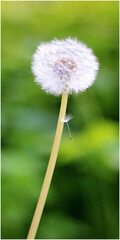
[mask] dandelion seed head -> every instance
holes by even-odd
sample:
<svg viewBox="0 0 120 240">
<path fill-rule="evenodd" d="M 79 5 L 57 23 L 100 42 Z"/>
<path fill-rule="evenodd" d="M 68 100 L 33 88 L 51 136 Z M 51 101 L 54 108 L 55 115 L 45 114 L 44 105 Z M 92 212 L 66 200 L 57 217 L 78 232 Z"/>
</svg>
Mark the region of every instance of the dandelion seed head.
<svg viewBox="0 0 120 240">
<path fill-rule="evenodd" d="M 58 95 L 62 94 L 64 92 L 68 94 L 81 92 L 86 90 L 87 88 L 91 86 L 95 79 L 99 65 L 97 58 L 94 55 L 91 49 L 84 44 L 75 39 L 68 38 L 64 40 L 58 40 L 56 39 L 48 43 L 41 43 L 38 47 L 33 57 L 32 66 L 32 71 L 35 76 L 35 81 L 40 85 L 42 89 L 51 94 Z"/>
</svg>

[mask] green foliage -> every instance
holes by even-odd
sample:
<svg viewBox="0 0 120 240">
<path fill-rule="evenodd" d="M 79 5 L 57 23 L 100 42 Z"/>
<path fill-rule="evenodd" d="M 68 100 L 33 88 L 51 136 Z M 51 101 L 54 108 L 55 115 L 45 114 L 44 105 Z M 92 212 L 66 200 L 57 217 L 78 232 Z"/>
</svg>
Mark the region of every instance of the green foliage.
<svg viewBox="0 0 120 240">
<path fill-rule="evenodd" d="M 118 6 L 118 2 L 110 1 L 100 2 L 94 1 L 86 2 L 82 1 L 74 2 L 59 2 L 61 1 L 41 2 L 37 1 L 33 2 L 9 2 L 2 2 L 2 238 L 7 239 L 13 239 L 26 238 L 42 185 L 53 141 L 58 115 L 60 98 L 45 94 L 34 82 L 30 67 L 32 56 L 38 44 L 42 41 L 48 41 L 54 38 L 76 37 L 93 49 L 100 62 L 100 69 L 96 80 L 93 86 L 84 93 L 77 96 L 73 95 L 69 97 L 68 108 L 68 112 L 74 116 L 70 123 L 71 130 L 74 142 L 70 142 L 66 126 L 65 125 L 58 158 L 51 186 L 42 218 L 37 234 L 37 238 L 58 238 L 85 239 L 89 238 L 114 239 L 118 239 Z"/>
</svg>

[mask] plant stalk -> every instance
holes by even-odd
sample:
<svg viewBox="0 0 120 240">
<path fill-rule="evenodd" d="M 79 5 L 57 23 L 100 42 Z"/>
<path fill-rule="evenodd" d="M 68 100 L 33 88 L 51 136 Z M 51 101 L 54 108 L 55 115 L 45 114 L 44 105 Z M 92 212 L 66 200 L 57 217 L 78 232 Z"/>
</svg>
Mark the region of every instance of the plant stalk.
<svg viewBox="0 0 120 240">
<path fill-rule="evenodd" d="M 65 117 L 67 105 L 68 97 L 68 95 L 64 93 L 62 95 L 60 110 L 58 121 L 57 125 L 56 132 L 52 149 L 50 158 L 47 169 L 42 188 L 40 195 L 35 211 L 32 221 L 27 238 L 28 239 L 34 239 L 36 235 L 39 224 L 42 214 L 46 200 L 49 189 L 53 174 L 55 166 L 58 153 L 63 130 L 64 122 L 61 121 L 61 117 L 63 120 Z"/>
</svg>

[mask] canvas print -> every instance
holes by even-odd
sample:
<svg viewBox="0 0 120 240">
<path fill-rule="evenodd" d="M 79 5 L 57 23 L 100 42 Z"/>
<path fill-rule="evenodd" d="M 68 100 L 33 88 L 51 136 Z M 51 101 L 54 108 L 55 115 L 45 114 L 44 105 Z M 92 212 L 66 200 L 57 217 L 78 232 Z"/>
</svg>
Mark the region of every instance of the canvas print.
<svg viewBox="0 0 120 240">
<path fill-rule="evenodd" d="M 118 70 L 119 56 L 118 52 L 119 38 L 119 3 L 115 1 L 6 1 L 1 3 L 1 64 L 2 82 L 1 86 L 2 100 L 2 148 L 1 171 L 1 239 L 119 239 L 118 221 L 119 189 L 118 146 L 118 101 L 119 97 L 118 86 Z"/>
</svg>

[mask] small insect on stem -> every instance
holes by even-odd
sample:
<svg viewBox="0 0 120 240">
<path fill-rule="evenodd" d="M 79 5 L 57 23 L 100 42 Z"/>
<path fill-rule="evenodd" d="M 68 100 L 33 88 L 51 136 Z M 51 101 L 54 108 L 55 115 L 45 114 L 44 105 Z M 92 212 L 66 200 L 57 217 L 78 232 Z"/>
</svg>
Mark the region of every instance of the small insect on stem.
<svg viewBox="0 0 120 240">
<path fill-rule="evenodd" d="M 61 121 L 66 123 L 67 125 L 68 130 L 71 142 L 72 140 L 73 142 L 73 140 L 70 129 L 69 124 L 68 122 L 74 117 L 70 115 L 68 115 L 64 118 L 66 119 L 61 119 Z"/>
</svg>

